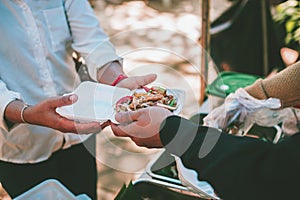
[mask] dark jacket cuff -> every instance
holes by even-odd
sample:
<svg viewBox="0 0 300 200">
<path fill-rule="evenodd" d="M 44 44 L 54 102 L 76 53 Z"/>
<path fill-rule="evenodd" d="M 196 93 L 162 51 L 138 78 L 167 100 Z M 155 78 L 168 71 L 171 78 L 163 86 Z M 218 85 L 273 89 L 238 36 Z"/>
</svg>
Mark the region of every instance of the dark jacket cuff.
<svg viewBox="0 0 300 200">
<path fill-rule="evenodd" d="M 162 123 L 160 131 L 160 135 L 161 141 L 166 150 L 170 153 L 179 156 L 183 155 L 192 144 L 197 134 L 199 126 L 186 119 L 176 116 L 170 116 Z M 198 142 L 202 142 L 199 140 L 203 140 L 205 134 L 202 135 L 204 136 L 197 136 L 197 138 Z"/>
</svg>

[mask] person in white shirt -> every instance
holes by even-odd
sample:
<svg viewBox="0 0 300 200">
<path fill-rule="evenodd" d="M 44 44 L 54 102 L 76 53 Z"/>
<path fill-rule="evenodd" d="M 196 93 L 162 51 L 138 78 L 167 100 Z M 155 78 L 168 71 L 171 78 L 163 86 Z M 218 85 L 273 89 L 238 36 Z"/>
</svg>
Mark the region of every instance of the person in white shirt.
<svg viewBox="0 0 300 200">
<path fill-rule="evenodd" d="M 122 63 L 108 37 L 102 30 L 96 17 L 87 0 L 51 0 L 45 1 L 23 0 L 1 0 L 0 5 L 1 18 L 0 23 L 0 148 L 0 182 L 12 197 L 17 196 L 44 180 L 54 178 L 60 181 L 75 194 L 85 193 L 93 199 L 97 199 L 96 190 L 97 176 L 95 156 L 95 134 L 103 128 L 97 122 L 85 123 L 77 123 L 61 116 L 54 111 L 58 107 L 71 104 L 76 101 L 77 97 L 73 95 L 65 96 L 61 95 L 71 92 L 80 82 L 72 57 L 74 50 L 81 55 L 85 60 L 91 77 L 98 82 L 132 89 L 149 83 L 155 80 L 156 76 L 152 74 L 138 77 L 125 77 L 122 68 Z"/>
</svg>

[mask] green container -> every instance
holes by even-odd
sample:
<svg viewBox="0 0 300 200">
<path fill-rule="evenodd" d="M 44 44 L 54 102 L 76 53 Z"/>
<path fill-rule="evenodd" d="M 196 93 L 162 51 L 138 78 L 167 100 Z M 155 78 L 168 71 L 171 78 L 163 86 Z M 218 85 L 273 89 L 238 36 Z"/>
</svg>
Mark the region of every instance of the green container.
<svg viewBox="0 0 300 200">
<path fill-rule="evenodd" d="M 207 94 L 219 97 L 224 98 L 230 94 L 230 93 L 234 93 L 238 88 L 243 88 L 252 84 L 259 78 L 261 78 L 261 77 L 253 75 L 246 74 L 235 72 L 220 72 L 218 76 L 211 84 L 207 86 L 206 91 Z"/>
</svg>

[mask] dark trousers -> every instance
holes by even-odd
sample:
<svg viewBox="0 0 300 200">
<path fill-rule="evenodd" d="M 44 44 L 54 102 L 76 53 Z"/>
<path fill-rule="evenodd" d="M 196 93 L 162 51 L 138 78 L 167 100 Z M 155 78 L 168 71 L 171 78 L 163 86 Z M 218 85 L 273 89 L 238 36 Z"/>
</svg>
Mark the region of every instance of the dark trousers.
<svg viewBox="0 0 300 200">
<path fill-rule="evenodd" d="M 75 195 L 82 194 L 86 194 L 93 199 L 97 199 L 97 173 L 95 155 L 95 136 L 91 136 L 86 142 L 72 146 L 69 149 L 56 151 L 49 159 L 43 162 L 32 164 L 16 164 L 0 161 L 0 181 L 7 192 L 13 198 L 21 194 L 45 180 L 50 179 L 56 179 L 58 180 Z"/>
</svg>

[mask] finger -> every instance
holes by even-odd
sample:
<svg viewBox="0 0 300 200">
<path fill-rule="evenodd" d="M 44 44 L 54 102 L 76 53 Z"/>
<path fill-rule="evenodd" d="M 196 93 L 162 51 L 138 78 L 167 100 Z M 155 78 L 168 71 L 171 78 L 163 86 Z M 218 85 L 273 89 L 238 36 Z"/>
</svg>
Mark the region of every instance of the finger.
<svg viewBox="0 0 300 200">
<path fill-rule="evenodd" d="M 76 102 L 78 98 L 78 96 L 74 94 L 69 95 L 57 97 L 54 97 L 51 101 L 51 106 L 55 108 L 58 107 L 60 107 L 70 105 Z"/>
<path fill-rule="evenodd" d="M 136 129 L 137 125 L 136 123 L 132 123 L 130 124 L 122 126 L 124 125 L 115 125 L 115 124 L 111 126 L 112 129 L 114 134 L 119 137 L 126 137 L 135 138 L 139 138 L 139 137 L 143 138 L 146 136 L 142 137 L 140 134 L 136 134 L 134 130 Z"/>
<path fill-rule="evenodd" d="M 156 74 L 147 74 L 149 75 L 140 76 L 136 77 L 136 82 L 138 86 L 138 87 L 147 85 L 148 84 L 156 80 L 157 76 Z"/>
<path fill-rule="evenodd" d="M 96 122 L 82 123 L 67 119 L 68 118 L 60 117 L 58 121 L 56 121 L 56 123 L 51 126 L 53 128 L 60 131 L 61 131 L 65 133 L 87 134 L 92 133 L 96 133 L 101 131 L 102 129 L 102 127 L 100 123 Z"/>
<path fill-rule="evenodd" d="M 120 124 L 129 123 L 130 123 L 137 120 L 141 114 L 143 112 L 140 110 L 136 111 L 121 112 L 116 114 L 115 117 L 116 121 L 120 123 Z"/>
<path fill-rule="evenodd" d="M 103 129 L 111 124 L 111 122 L 110 121 L 106 121 L 108 122 L 101 123 L 101 128 Z"/>
<path fill-rule="evenodd" d="M 116 136 L 123 137 L 127 137 L 139 139 L 143 140 L 143 139 L 147 138 L 151 138 L 157 135 L 158 131 L 154 131 L 151 133 L 149 133 L 149 130 L 147 133 L 143 131 L 145 130 L 143 126 L 140 125 L 136 122 L 134 122 L 129 124 L 123 125 L 115 125 L 114 129 L 113 130 Z"/>
<path fill-rule="evenodd" d="M 115 136 L 122 137 L 129 137 L 129 135 L 121 129 L 118 125 L 114 124 L 111 124 L 111 128 Z"/>
<path fill-rule="evenodd" d="M 117 84 L 117 86 L 124 87 L 126 87 L 132 90 L 139 88 L 142 86 L 146 85 L 152 82 L 156 79 L 157 75 L 155 74 L 147 74 L 149 75 L 139 76 L 130 77 L 121 82 L 119 83 L 121 84 Z"/>
<path fill-rule="evenodd" d="M 76 123 L 75 125 L 76 131 L 78 134 L 82 134 L 97 133 L 101 131 L 102 129 L 101 125 L 99 124 L 101 123 L 95 122 L 91 122 L 89 123 Z"/>
</svg>

